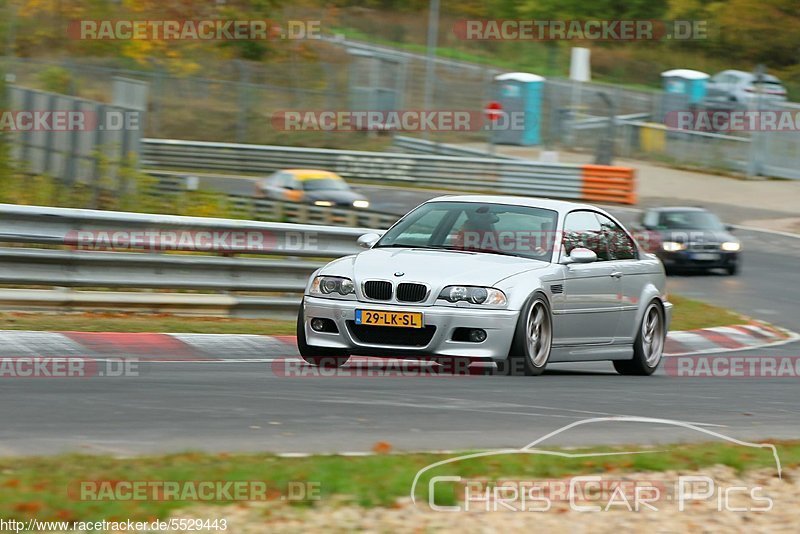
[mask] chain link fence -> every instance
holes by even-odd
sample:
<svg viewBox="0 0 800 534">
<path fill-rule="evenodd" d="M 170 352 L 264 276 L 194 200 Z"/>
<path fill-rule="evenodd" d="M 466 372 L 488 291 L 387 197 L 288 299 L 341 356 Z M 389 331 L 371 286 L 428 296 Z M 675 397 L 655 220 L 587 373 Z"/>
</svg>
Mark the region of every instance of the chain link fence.
<svg viewBox="0 0 800 534">
<path fill-rule="evenodd" d="M 49 90 L 95 100 L 109 99 L 114 77 L 122 76 L 145 81 L 150 87 L 145 132 L 146 137 L 371 150 L 386 150 L 391 144 L 390 134 L 373 132 L 286 131 L 273 125 L 273 117 L 282 111 L 424 110 L 425 56 L 362 43 L 327 38 L 315 44 L 314 54 L 298 54 L 282 62 L 211 61 L 180 75 L 153 64 L 147 68 L 132 68 L 107 59 L 53 62 L 5 57 L 2 68 L 18 85 Z M 659 91 L 549 78 L 544 85 L 541 122 L 542 145 L 547 149 L 578 150 L 627 157 L 648 159 L 689 166 L 800 179 L 800 131 L 732 135 L 709 132 L 677 132 L 663 127 L 667 111 L 693 109 L 685 97 Z M 438 57 L 433 78 L 433 109 L 480 112 L 495 95 L 494 77 L 505 70 Z M 489 141 L 489 131 L 478 130 L 465 132 L 430 132 L 425 135 L 431 141 L 455 144 Z M 54 80 L 61 80 L 61 89 L 50 86 Z"/>
</svg>

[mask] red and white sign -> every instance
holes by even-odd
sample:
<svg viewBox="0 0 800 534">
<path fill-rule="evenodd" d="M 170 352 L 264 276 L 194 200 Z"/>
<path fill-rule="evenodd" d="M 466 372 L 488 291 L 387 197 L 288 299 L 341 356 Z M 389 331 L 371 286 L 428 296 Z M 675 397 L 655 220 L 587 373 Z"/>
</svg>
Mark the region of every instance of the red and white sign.
<svg viewBox="0 0 800 534">
<path fill-rule="evenodd" d="M 499 120 L 503 115 L 502 106 L 498 101 L 489 102 L 484 110 L 484 112 L 488 120 L 495 122 Z"/>
</svg>

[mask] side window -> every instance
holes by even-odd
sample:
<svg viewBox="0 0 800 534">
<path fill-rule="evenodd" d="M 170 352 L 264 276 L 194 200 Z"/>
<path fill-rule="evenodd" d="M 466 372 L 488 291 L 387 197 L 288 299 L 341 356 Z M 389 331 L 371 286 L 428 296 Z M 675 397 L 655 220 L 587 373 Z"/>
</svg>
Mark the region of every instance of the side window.
<svg viewBox="0 0 800 534">
<path fill-rule="evenodd" d="M 563 240 L 564 254 L 569 254 L 574 248 L 581 247 L 589 249 L 596 253 L 599 261 L 605 261 L 609 260 L 607 243 L 599 221 L 595 213 L 587 211 L 578 211 L 569 213 L 565 221 Z"/>
<path fill-rule="evenodd" d="M 645 214 L 642 220 L 642 224 L 647 228 L 652 229 L 656 228 L 658 226 L 659 214 L 657 211 L 649 211 L 645 213 Z"/>
<path fill-rule="evenodd" d="M 272 174 L 264 180 L 265 185 L 271 186 L 274 187 L 279 187 L 280 185 L 280 179 L 281 173 L 277 172 Z"/>
<path fill-rule="evenodd" d="M 616 260 L 620 260 L 637 259 L 636 247 L 633 241 L 621 227 L 604 215 L 597 214 L 608 248 L 609 259 Z"/>
<path fill-rule="evenodd" d="M 279 172 L 274 175 L 273 182 L 273 186 L 281 188 L 285 188 L 292 175 L 288 173 L 283 172 Z"/>
</svg>

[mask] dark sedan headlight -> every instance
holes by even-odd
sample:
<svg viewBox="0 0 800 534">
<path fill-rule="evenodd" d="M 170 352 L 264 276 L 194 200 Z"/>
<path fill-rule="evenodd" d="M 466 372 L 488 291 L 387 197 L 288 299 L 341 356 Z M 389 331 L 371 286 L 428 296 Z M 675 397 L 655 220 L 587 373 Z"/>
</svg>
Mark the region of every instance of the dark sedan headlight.
<svg viewBox="0 0 800 534">
<path fill-rule="evenodd" d="M 721 250 L 728 252 L 738 252 L 741 248 L 741 244 L 738 242 L 732 241 L 728 241 L 721 244 Z"/>
<path fill-rule="evenodd" d="M 684 250 L 688 247 L 684 242 L 668 241 L 663 241 L 662 244 L 662 249 L 667 252 L 676 252 Z"/>
<path fill-rule="evenodd" d="M 507 305 L 507 299 L 505 294 L 501 291 L 495 288 L 474 286 L 446 286 L 438 297 L 451 303 L 456 303 L 462 301 L 477 305 L 483 305 L 491 307 L 503 307 Z"/>
<path fill-rule="evenodd" d="M 343 277 L 327 276 L 316 276 L 311 285 L 310 294 L 315 296 L 330 297 L 344 296 L 353 295 L 355 287 L 351 279 Z"/>
</svg>

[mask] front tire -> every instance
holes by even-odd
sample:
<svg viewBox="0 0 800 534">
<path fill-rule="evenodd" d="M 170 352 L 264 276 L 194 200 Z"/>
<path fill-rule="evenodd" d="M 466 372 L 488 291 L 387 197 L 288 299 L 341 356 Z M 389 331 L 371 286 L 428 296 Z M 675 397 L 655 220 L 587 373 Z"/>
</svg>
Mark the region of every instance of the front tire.
<svg viewBox="0 0 800 534">
<path fill-rule="evenodd" d="M 549 304 L 543 296 L 537 293 L 527 303 L 519 317 L 508 358 L 503 362 L 498 363 L 500 373 L 509 376 L 537 376 L 543 373 L 549 360 L 552 344 L 552 316 Z"/>
<path fill-rule="evenodd" d="M 661 361 L 666 338 L 665 317 L 663 309 L 658 301 L 654 300 L 650 302 L 644 313 L 640 327 L 634 343 L 634 358 L 630 360 L 615 360 L 613 364 L 617 372 L 623 375 L 642 376 L 648 376 L 654 373 Z"/>
<path fill-rule="evenodd" d="M 349 359 L 349 354 L 340 350 L 316 347 L 307 344 L 305 333 L 305 324 L 302 304 L 298 313 L 296 329 L 297 343 L 298 350 L 302 359 L 307 363 L 313 366 L 324 368 L 335 368 L 342 367 Z"/>
</svg>

